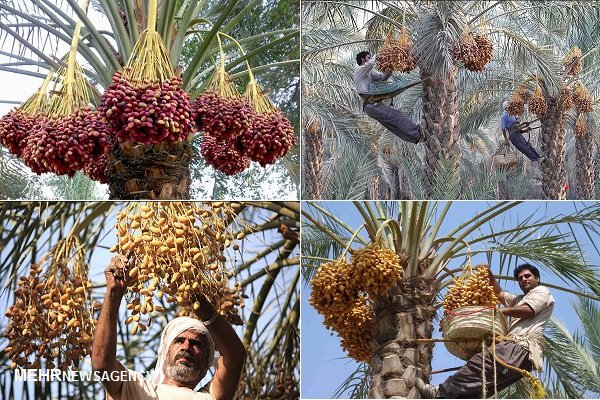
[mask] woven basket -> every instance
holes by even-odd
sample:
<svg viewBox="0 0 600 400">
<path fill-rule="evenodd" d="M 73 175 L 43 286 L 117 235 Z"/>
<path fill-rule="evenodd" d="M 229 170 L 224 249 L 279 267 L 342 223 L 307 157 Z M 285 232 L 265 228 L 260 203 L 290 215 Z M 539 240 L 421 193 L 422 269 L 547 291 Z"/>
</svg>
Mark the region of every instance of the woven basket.
<svg viewBox="0 0 600 400">
<path fill-rule="evenodd" d="M 500 147 L 494 154 L 492 158 L 493 165 L 500 168 L 507 168 L 505 169 L 511 168 L 518 163 L 518 156 L 514 150 L 508 144 L 504 143 Z"/>
<path fill-rule="evenodd" d="M 464 360 L 468 359 L 481 349 L 481 343 L 484 338 L 487 344 L 491 343 L 493 310 L 486 307 L 478 306 L 470 306 L 456 309 L 450 314 L 444 317 L 441 322 L 442 331 L 444 339 L 457 340 L 453 342 L 444 342 L 447 349 L 450 353 Z M 499 312 L 496 312 L 494 328 L 496 335 L 501 335 L 506 336 L 508 332 L 508 326 L 505 316 Z M 477 339 L 472 341 L 459 341 L 463 339 Z"/>
</svg>

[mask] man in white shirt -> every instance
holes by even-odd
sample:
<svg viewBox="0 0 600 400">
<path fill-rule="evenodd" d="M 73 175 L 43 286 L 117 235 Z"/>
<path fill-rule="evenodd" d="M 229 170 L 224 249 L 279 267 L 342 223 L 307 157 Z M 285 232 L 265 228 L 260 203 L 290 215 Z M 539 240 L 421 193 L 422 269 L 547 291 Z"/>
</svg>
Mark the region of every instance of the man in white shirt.
<svg viewBox="0 0 600 400">
<path fill-rule="evenodd" d="M 371 103 L 364 101 L 363 111 L 370 117 L 380 122 L 383 126 L 401 139 L 408 142 L 417 144 L 425 139 L 419 126 L 415 124 L 399 110 L 388 106 L 380 102 Z M 371 81 L 385 81 L 391 76 L 391 72 L 385 74 L 373 70 L 376 60 L 375 56 L 371 57 L 370 53 L 366 51 L 362 51 L 356 55 L 357 66 L 354 71 L 354 80 L 357 93 L 365 100 L 369 93 L 369 89 Z"/>
<path fill-rule="evenodd" d="M 499 300 L 505 307 L 498 308 L 500 312 L 510 318 L 508 340 L 497 343 L 495 348 L 496 356 L 505 363 L 523 370 L 530 371 L 534 368 L 541 371 L 542 365 L 542 359 L 543 331 L 552 314 L 554 306 L 554 299 L 547 287 L 539 286 L 540 280 L 540 274 L 537 268 L 529 264 L 522 264 L 515 269 L 514 276 L 524 294 L 516 295 L 502 290 L 490 272 L 490 281 Z M 438 386 L 426 384 L 421 380 L 417 378 L 416 385 L 423 395 L 430 398 L 481 398 L 482 392 L 482 368 L 485 368 L 487 394 L 494 390 L 493 368 L 492 355 L 488 348 L 483 362 L 481 351 L 474 355 L 466 364 L 444 382 Z M 522 378 L 522 374 L 497 364 L 496 388 L 500 391 Z"/>
<path fill-rule="evenodd" d="M 117 325 L 119 306 L 128 286 L 130 279 L 128 272 L 132 266 L 124 256 L 116 255 L 110 262 L 105 272 L 107 287 L 103 305 L 94 337 L 92 356 L 92 366 L 94 370 L 108 373 L 119 372 L 111 376 L 126 376 L 128 378 L 102 381 L 108 399 L 117 400 L 158 400 L 162 399 L 175 400 L 232 400 L 238 386 L 246 354 L 246 350 L 235 332 L 226 320 L 218 314 L 202 295 L 199 299 L 201 306 L 196 312 L 198 319 L 185 317 L 175 318 L 166 325 L 162 333 L 156 368 L 150 380 L 139 373 L 127 369 L 116 359 Z M 193 390 L 206 374 L 213 361 L 215 348 L 220 354 L 213 379 L 198 392 Z"/>
</svg>

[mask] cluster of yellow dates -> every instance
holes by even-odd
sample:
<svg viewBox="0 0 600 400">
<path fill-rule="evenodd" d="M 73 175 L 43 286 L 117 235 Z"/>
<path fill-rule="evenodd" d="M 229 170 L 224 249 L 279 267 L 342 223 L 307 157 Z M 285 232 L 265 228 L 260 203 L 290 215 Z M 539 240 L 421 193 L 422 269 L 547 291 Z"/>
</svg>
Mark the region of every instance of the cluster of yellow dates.
<svg viewBox="0 0 600 400">
<path fill-rule="evenodd" d="M 96 323 L 93 314 L 95 309 L 100 308 L 100 303 L 93 302 L 91 297 L 92 283 L 87 277 L 88 267 L 84 262 L 78 241 L 73 235 L 60 241 L 53 250 L 42 258 L 38 265 L 32 265 L 27 276 L 21 276 L 18 280 L 17 287 L 14 292 L 15 303 L 4 313 L 10 320 L 4 335 L 10 341 L 5 351 L 12 360 L 10 369 L 18 367 L 37 369 L 43 366 L 48 369 L 57 368 L 66 371 L 76 361 L 90 354 L 93 334 Z"/>
<path fill-rule="evenodd" d="M 128 273 L 131 279 L 128 289 L 134 294 L 126 307 L 132 313 L 126 320 L 126 324 L 132 324 L 131 332 L 145 331 L 151 322 L 150 313 L 164 311 L 162 307 L 155 304 L 154 296 L 160 299 L 164 297 L 167 302 L 176 304 L 183 308 L 185 313 L 192 314 L 201 307 L 197 298 L 198 294 L 204 295 L 220 314 L 227 318 L 230 323 L 241 324 L 237 306 L 243 307 L 240 285 L 236 285 L 232 288 L 228 287 L 229 275 L 226 268 L 225 248 L 239 250 L 239 245 L 234 241 L 244 239 L 243 230 L 234 237 L 229 227 L 230 222 L 235 218 L 235 212 L 231 205 L 219 202 L 194 203 L 150 202 L 146 203 L 132 203 L 124 210 L 117 214 L 117 229 L 118 243 L 110 249 L 128 258 L 132 266 Z M 146 315 L 145 323 L 141 322 L 141 315 Z"/>
<path fill-rule="evenodd" d="M 324 325 L 335 332 L 340 336 L 343 349 L 353 358 L 358 361 L 369 361 L 371 354 L 370 343 L 372 339 L 371 327 L 374 319 L 374 313 L 368 301 L 369 297 L 379 296 L 384 294 L 402 275 L 403 271 L 401 264 L 404 258 L 391 250 L 375 244 L 371 244 L 362 249 L 354 250 L 350 264 L 342 259 L 322 264 L 311 281 L 312 289 L 309 302 L 324 318 Z"/>
<path fill-rule="evenodd" d="M 464 270 L 454 285 L 450 287 L 445 297 L 443 302 L 445 314 L 449 313 L 458 308 L 469 306 L 479 306 L 496 307 L 498 303 L 498 299 L 490 280 L 488 266 L 483 264 L 475 267 L 475 272 L 469 264 Z"/>
</svg>

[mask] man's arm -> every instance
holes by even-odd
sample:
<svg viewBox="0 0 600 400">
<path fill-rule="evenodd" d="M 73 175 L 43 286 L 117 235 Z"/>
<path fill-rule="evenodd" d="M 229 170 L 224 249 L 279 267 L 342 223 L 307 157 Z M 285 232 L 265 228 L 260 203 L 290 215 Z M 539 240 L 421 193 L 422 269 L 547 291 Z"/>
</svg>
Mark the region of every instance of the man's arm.
<svg viewBox="0 0 600 400">
<path fill-rule="evenodd" d="M 229 400 L 233 399 L 238 386 L 246 355 L 246 350 L 241 341 L 229 323 L 220 315 L 215 310 L 210 303 L 206 300 L 204 296 L 199 296 L 200 306 L 196 313 L 200 320 L 205 321 L 215 318 L 207 327 L 215 343 L 216 349 L 220 354 L 216 371 L 213 379 L 210 384 L 210 392 L 216 400 Z"/>
<path fill-rule="evenodd" d="M 502 129 L 502 131 L 505 143 L 508 144 L 509 142 L 508 136 L 508 132 L 507 129 Z"/>
<path fill-rule="evenodd" d="M 506 316 L 518 318 L 530 318 L 535 316 L 535 312 L 529 304 L 523 304 L 516 307 L 505 307 L 499 308 L 500 312 Z"/>
<path fill-rule="evenodd" d="M 493 286 L 494 293 L 495 293 L 499 300 L 503 305 L 506 305 L 505 301 L 505 293 L 496 280 L 493 275 L 492 271 L 488 268 L 488 275 L 490 284 Z"/>
<path fill-rule="evenodd" d="M 117 330 L 117 322 L 120 303 L 129 283 L 128 268 L 124 268 L 128 263 L 125 257 L 118 255 L 112 258 L 108 266 L 105 270 L 105 275 L 107 284 L 107 288 L 103 304 L 94 335 L 92 354 L 92 368 L 100 372 L 125 371 L 126 369 L 116 358 Z M 122 381 L 101 381 L 109 397 L 115 400 L 120 400 L 122 392 Z"/>
</svg>

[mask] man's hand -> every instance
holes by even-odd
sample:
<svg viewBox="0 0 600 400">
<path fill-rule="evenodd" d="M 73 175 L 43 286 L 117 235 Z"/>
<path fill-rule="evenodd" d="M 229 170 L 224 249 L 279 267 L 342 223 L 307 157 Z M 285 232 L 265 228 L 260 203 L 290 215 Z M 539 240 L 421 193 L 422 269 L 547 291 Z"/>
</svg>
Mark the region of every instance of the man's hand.
<svg viewBox="0 0 600 400">
<path fill-rule="evenodd" d="M 493 286 L 494 293 L 495 293 L 499 300 L 502 304 L 505 304 L 505 301 L 504 292 L 497 282 L 493 275 L 493 274 L 489 266 L 488 267 L 488 274 L 490 285 Z"/>
<path fill-rule="evenodd" d="M 116 255 L 111 260 L 105 271 L 105 275 L 107 286 L 107 292 L 122 297 L 125 293 L 131 279 L 129 275 L 129 271 L 132 267 L 133 260 L 127 260 L 127 258 L 121 255 Z"/>
<path fill-rule="evenodd" d="M 107 288 L 103 305 L 94 334 L 94 338 L 91 357 L 93 369 L 100 372 L 126 371 L 125 367 L 116 359 L 117 329 L 118 314 L 121 301 L 126 291 L 130 281 L 129 270 L 132 265 L 132 261 L 128 261 L 127 258 L 121 255 L 117 255 L 112 258 L 105 270 L 105 275 L 107 284 Z M 108 396 L 107 397 L 113 400 L 120 400 L 121 398 L 123 383 L 119 380 L 110 380 L 101 382 Z"/>
<path fill-rule="evenodd" d="M 207 300 L 204 295 L 198 293 L 197 298 L 201 306 L 196 312 L 197 317 L 201 320 L 205 321 L 209 320 L 213 321 L 207 327 L 215 343 L 216 350 L 220 353 L 214 377 L 210 384 L 209 391 L 216 400 L 232 400 L 238 386 L 246 356 L 246 351 L 241 341 L 231 326 L 214 308 Z"/>
</svg>

